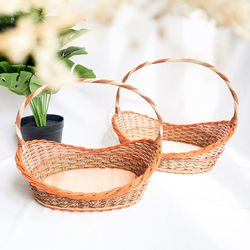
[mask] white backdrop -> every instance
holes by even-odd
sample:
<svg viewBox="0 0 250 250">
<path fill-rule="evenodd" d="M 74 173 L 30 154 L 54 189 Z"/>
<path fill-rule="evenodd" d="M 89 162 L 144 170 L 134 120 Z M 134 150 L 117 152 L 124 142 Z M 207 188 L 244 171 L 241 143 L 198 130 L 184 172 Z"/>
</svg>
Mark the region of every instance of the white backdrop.
<svg viewBox="0 0 250 250">
<path fill-rule="evenodd" d="M 248 250 L 250 246 L 249 236 L 250 228 L 250 143 L 249 123 L 250 89 L 249 80 L 250 44 L 232 35 L 229 29 L 217 29 L 213 21 L 207 21 L 203 13 L 196 11 L 188 18 L 168 15 L 161 22 L 165 36 L 159 36 L 158 32 L 159 24 L 149 18 L 147 14 L 132 5 L 128 5 L 118 10 L 113 23 L 107 26 L 94 23 L 90 21 L 85 24 L 91 30 L 77 43 L 86 47 L 90 55 L 74 58 L 75 62 L 80 62 L 86 66 L 93 69 L 98 77 L 119 80 L 130 69 L 143 61 L 167 57 L 192 57 L 212 63 L 228 76 L 237 92 L 240 100 L 240 116 L 238 129 L 214 169 L 208 173 L 186 176 L 154 172 L 143 199 L 136 205 L 122 210 L 102 213 L 74 213 L 54 211 L 41 206 L 34 201 L 28 184 L 15 167 L 14 156 L 17 145 L 14 132 L 14 123 L 17 110 L 23 100 L 22 96 L 17 96 L 2 88 L 0 90 L 0 234 L 0 250 L 25 249 L 70 250 L 77 249 L 124 249 L 219 250 Z M 134 75 L 129 82 L 151 97 L 157 104 L 165 122 L 190 123 L 216 120 L 229 119 L 233 112 L 233 103 L 230 94 L 222 80 L 217 79 L 216 75 L 201 67 L 176 64 L 166 64 L 146 68 Z M 63 142 L 90 147 L 102 147 L 119 143 L 111 128 L 111 118 L 114 112 L 115 87 L 103 86 L 80 86 L 65 88 L 54 96 L 50 108 L 50 113 L 62 114 L 65 119 Z M 144 102 L 123 90 L 121 105 L 122 110 L 128 108 L 150 114 L 154 114 Z"/>
</svg>

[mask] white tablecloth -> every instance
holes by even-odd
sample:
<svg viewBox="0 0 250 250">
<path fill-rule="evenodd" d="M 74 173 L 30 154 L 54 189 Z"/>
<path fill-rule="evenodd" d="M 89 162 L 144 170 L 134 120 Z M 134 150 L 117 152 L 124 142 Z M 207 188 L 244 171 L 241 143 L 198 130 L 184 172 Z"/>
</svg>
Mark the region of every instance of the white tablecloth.
<svg viewBox="0 0 250 250">
<path fill-rule="evenodd" d="M 23 100 L 23 96 L 17 96 L 2 88 L 0 92 L 0 250 L 23 249 L 48 250 L 101 249 L 118 250 L 136 249 L 150 250 L 154 249 L 189 250 L 250 250 L 249 234 L 250 230 L 250 139 L 249 126 L 250 88 L 249 82 L 250 44 L 234 37 L 228 29 L 216 29 L 213 21 L 207 21 L 201 13 L 195 11 L 189 19 L 169 15 L 161 23 L 165 30 L 166 37 L 159 37 L 157 31 L 159 25 L 145 14 L 131 5 L 120 9 L 114 22 L 108 26 L 104 26 L 90 22 L 85 25 L 91 30 L 78 44 L 86 46 L 89 55 L 75 58 L 75 62 L 80 62 L 94 70 L 98 78 L 104 78 L 120 80 L 127 71 L 143 61 L 166 57 L 191 57 L 201 59 L 215 65 L 229 77 L 239 96 L 240 102 L 240 117 L 238 129 L 213 170 L 207 173 L 198 175 L 178 175 L 155 172 L 142 200 L 138 204 L 122 210 L 100 213 L 75 213 L 55 211 L 43 207 L 35 202 L 27 182 L 15 167 L 14 156 L 17 145 L 14 132 L 14 123 L 17 110 Z M 157 103 L 165 122 L 190 123 L 206 121 L 229 119 L 233 112 L 233 103 L 230 94 L 222 80 L 218 80 L 214 74 L 200 67 L 175 64 L 149 67 L 136 74 L 130 82 L 152 98 Z M 64 142 L 87 147 L 103 147 L 119 143 L 111 127 L 111 118 L 114 112 L 115 87 L 96 86 L 79 86 L 62 89 L 58 94 L 54 95 L 49 112 L 61 114 L 65 117 Z M 121 109 L 128 108 L 153 115 L 151 109 L 140 99 L 122 91 Z"/>
</svg>

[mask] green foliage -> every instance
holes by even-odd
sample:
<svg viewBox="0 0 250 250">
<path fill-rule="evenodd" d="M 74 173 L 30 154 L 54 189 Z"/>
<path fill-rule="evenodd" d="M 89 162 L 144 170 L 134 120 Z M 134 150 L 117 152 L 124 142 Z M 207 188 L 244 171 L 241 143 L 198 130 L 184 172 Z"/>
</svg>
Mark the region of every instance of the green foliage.
<svg viewBox="0 0 250 250">
<path fill-rule="evenodd" d="M 82 47 L 71 46 L 65 49 L 60 50 L 59 53 L 58 53 L 61 58 L 65 58 L 67 59 L 75 55 L 82 55 L 87 54 L 86 49 Z"/>
<path fill-rule="evenodd" d="M 29 83 L 29 87 L 30 93 L 32 93 L 41 87 L 43 84 L 40 80 L 39 82 L 39 78 L 34 75 L 31 78 Z M 45 94 L 45 92 L 41 92 L 43 93 L 41 93 L 36 97 L 40 97 Z M 48 93 L 52 93 L 52 90 L 47 90 L 46 92 Z"/>
<path fill-rule="evenodd" d="M 37 126 L 46 126 L 47 116 L 48 109 L 51 98 L 52 93 L 50 91 L 46 91 L 36 97 L 37 98 L 32 99 L 30 103 L 30 107 L 32 111 Z"/>
<path fill-rule="evenodd" d="M 0 73 L 5 73 L 12 72 L 10 66 L 10 65 L 7 61 L 4 61 L 0 62 Z"/>
<path fill-rule="evenodd" d="M 9 28 L 14 27 L 15 27 L 17 19 L 18 19 L 18 15 L 15 15 L 11 16 L 0 16 L 0 32 L 2 32 Z"/>
<path fill-rule="evenodd" d="M 78 38 L 83 35 L 83 34 L 87 32 L 87 29 L 82 29 L 78 30 L 72 29 L 68 29 L 64 31 L 62 31 L 59 35 L 59 41 L 60 47 L 63 47 L 70 42 Z"/>
<path fill-rule="evenodd" d="M 82 55 L 87 54 L 85 48 L 81 47 L 71 46 L 66 49 L 60 50 L 58 54 L 59 54 L 60 58 L 64 61 L 69 68 L 75 67 L 74 68 L 74 70 L 73 70 L 79 78 L 94 78 L 96 77 L 92 70 L 89 69 L 79 64 L 78 64 L 74 67 L 75 63 L 68 59 L 71 58 L 73 56 L 78 55 Z"/>
<path fill-rule="evenodd" d="M 28 70 L 26 65 L 10 65 L 9 62 L 3 61 L 1 62 L 0 63 L 0 86 L 3 86 L 7 88 L 13 92 L 19 95 L 23 95 L 27 97 L 30 93 L 29 86 L 29 82 L 31 78 L 33 73 L 32 73 L 30 68 L 28 68 Z"/>
<path fill-rule="evenodd" d="M 44 19 L 44 14 L 42 9 L 37 9 L 33 8 L 28 12 L 18 12 L 13 15 L 10 16 L 6 15 L 0 15 L 0 32 L 2 32 L 9 28 L 15 27 L 17 22 L 19 18 L 29 16 L 32 18 L 35 23 L 38 23 L 43 21 Z"/>
<path fill-rule="evenodd" d="M 84 78 L 94 78 L 96 77 L 93 71 L 79 64 L 77 64 L 74 69 L 74 72 L 79 76 L 77 77 Z"/>
<path fill-rule="evenodd" d="M 17 94 L 27 96 L 43 85 L 43 83 L 34 75 L 35 71 L 35 67 L 27 65 L 21 64 L 23 65 L 12 65 L 6 61 L 0 61 L 0 86 L 6 87 L 13 92 Z M 70 69 L 74 67 L 73 71 L 77 74 L 79 78 L 94 78 L 96 77 L 93 71 L 79 64 L 75 66 L 74 62 L 68 59 L 75 55 L 87 54 L 84 48 L 78 47 L 69 47 L 69 48 L 59 51 L 59 56 L 68 67 Z M 57 91 L 52 91 L 53 94 Z M 38 95 L 42 97 L 42 94 Z"/>
<path fill-rule="evenodd" d="M 26 97 L 43 85 L 43 84 L 35 74 L 35 63 L 31 54 L 23 64 L 13 64 L 4 56 L 0 54 L 0 85 L 19 95 L 23 95 Z M 78 55 L 83 55 L 87 54 L 85 48 L 75 46 L 71 46 L 61 50 L 58 53 L 59 58 L 66 64 L 68 68 L 73 70 L 80 78 L 94 78 L 96 77 L 93 71 L 79 64 L 75 65 L 75 63 L 68 58 Z M 51 97 L 52 94 L 58 91 L 52 90 L 47 90 L 36 97 L 31 101 L 30 106 L 34 116 L 37 126 L 46 126 L 46 121 L 47 113 Z M 35 23 L 43 22 L 44 18 L 44 12 L 40 9 L 31 9 L 28 13 L 19 12 L 11 16 L 1 15 L 0 13 L 0 33 L 5 31 L 7 29 L 15 27 L 19 18 L 27 16 L 31 17 Z M 87 31 L 86 29 L 74 30 L 76 29 L 68 29 L 61 32 L 58 36 L 60 46 L 63 47 L 68 43 L 79 37 Z M 17 45 L 18 47 L 18 40 Z"/>
<path fill-rule="evenodd" d="M 29 88 L 29 80 L 32 74 L 29 72 L 21 71 L 19 75 L 19 73 L 4 73 L 0 74 L 0 85 L 7 88 L 11 91 L 19 95 L 23 95 L 27 97 L 30 93 Z"/>
<path fill-rule="evenodd" d="M 42 86 L 43 84 L 35 74 L 35 67 L 33 66 L 23 64 L 17 65 L 13 65 L 6 61 L 6 58 L 0 56 L 0 86 L 6 87 L 11 91 L 19 95 L 23 95 L 26 97 Z M 65 49 L 59 51 L 58 54 L 61 59 L 67 66 L 70 70 L 74 67 L 73 71 L 77 74 L 79 78 L 94 78 L 96 77 L 93 71 L 79 64 L 75 65 L 74 61 L 68 60 L 73 56 L 78 55 L 82 55 L 87 54 L 84 48 L 71 46 Z M 41 93 L 31 101 L 30 106 L 36 122 L 36 126 L 46 126 L 46 120 L 48 109 L 52 94 L 58 91 L 53 90 L 48 90 Z"/>
</svg>

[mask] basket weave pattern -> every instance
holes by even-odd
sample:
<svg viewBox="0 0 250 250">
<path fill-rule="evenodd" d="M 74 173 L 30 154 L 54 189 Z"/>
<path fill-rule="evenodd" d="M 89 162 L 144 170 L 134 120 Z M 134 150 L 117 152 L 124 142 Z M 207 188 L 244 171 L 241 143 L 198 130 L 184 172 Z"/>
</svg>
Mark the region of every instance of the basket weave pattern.
<svg viewBox="0 0 250 250">
<path fill-rule="evenodd" d="M 136 140 L 132 142 L 127 142 L 123 144 L 106 148 L 98 149 L 91 149 L 42 140 L 37 140 L 26 142 L 23 141 L 20 129 L 20 118 L 23 111 L 32 98 L 48 88 L 46 85 L 28 97 L 28 98 L 19 111 L 17 118 L 17 133 L 19 141 L 19 146 L 16 155 L 16 163 L 18 168 L 26 179 L 30 182 L 35 198 L 40 204 L 53 209 L 72 211 L 102 211 L 123 208 L 134 204 L 141 199 L 150 177 L 159 164 L 161 152 L 161 128 L 158 132 L 158 137 L 154 140 L 148 139 Z M 117 168 L 130 171 L 138 177 L 135 180 L 123 186 L 97 193 L 82 193 L 63 190 L 56 187 L 47 185 L 44 181 L 48 176 L 61 172 L 75 169 L 96 168 L 107 168 Z M 80 81 L 87 82 L 109 84 L 126 88 L 138 93 L 145 99 L 139 91 L 132 87 L 119 84 L 112 81 L 102 80 L 87 80 L 83 79 Z M 151 106 L 156 110 L 152 101 L 150 101 Z M 159 123 L 161 119 L 159 115 Z"/>
<path fill-rule="evenodd" d="M 35 186 L 32 186 L 32 190 L 34 194 L 34 196 L 38 203 L 42 204 L 43 206 L 58 210 L 66 211 L 70 210 L 71 211 L 78 211 L 86 212 L 86 211 L 90 212 L 98 210 L 99 211 L 107 211 L 115 209 L 118 209 L 132 205 L 139 201 L 142 197 L 147 185 L 145 182 L 141 187 L 128 192 L 123 195 L 115 196 L 111 198 L 98 200 L 92 200 L 72 199 L 65 197 L 58 197 L 57 195 L 51 194 L 50 195 L 42 190 L 37 189 Z"/>
<path fill-rule="evenodd" d="M 163 123 L 163 140 L 179 142 L 195 145 L 201 147 L 201 149 L 183 153 L 170 153 L 162 154 L 161 162 L 159 166 L 158 171 L 168 172 L 172 173 L 189 174 L 200 173 L 208 171 L 214 166 L 224 149 L 225 144 L 234 133 L 237 125 L 238 103 L 237 95 L 233 89 L 229 80 L 212 66 L 206 63 L 191 59 L 161 59 L 156 61 L 143 63 L 132 70 L 124 77 L 123 82 L 126 82 L 129 77 L 135 72 L 145 66 L 153 64 L 168 62 L 185 62 L 199 64 L 209 68 L 220 76 L 225 82 L 229 88 L 234 99 L 235 110 L 233 118 L 228 121 L 224 121 L 201 123 L 186 125 L 176 125 L 164 122 Z M 143 138 L 148 139 L 154 139 L 157 135 L 158 125 L 157 120 L 147 116 L 129 111 L 120 111 L 119 104 L 120 90 L 117 91 L 116 112 L 112 120 L 113 127 L 121 142 L 126 142 Z"/>
</svg>

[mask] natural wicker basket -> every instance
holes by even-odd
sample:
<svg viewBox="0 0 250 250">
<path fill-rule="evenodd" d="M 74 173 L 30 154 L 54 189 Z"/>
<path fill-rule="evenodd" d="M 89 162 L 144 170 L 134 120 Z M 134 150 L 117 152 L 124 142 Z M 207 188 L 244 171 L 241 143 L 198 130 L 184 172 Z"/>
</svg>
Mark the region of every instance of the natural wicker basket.
<svg viewBox="0 0 250 250">
<path fill-rule="evenodd" d="M 128 89 L 136 93 L 146 100 L 152 107 L 156 113 L 160 127 L 157 138 L 153 139 L 141 139 L 106 148 L 96 149 L 90 149 L 43 140 L 35 140 L 26 142 L 23 140 L 20 128 L 20 122 L 21 116 L 25 108 L 33 98 L 43 91 L 47 90 L 49 86 L 43 86 L 29 96 L 21 107 L 17 115 L 16 124 L 16 130 L 19 144 L 16 155 L 16 163 L 18 168 L 26 179 L 30 182 L 36 200 L 41 204 L 47 207 L 54 209 L 70 211 L 102 211 L 123 208 L 134 204 L 141 199 L 150 177 L 159 164 L 161 152 L 162 128 L 162 121 L 153 102 L 142 94 L 135 88 L 112 81 L 106 80 L 100 80 L 80 79 L 81 82 L 90 83 L 108 84 Z M 87 168 L 102 168 L 121 169 L 129 171 L 135 174 L 136 178 L 131 182 L 123 186 L 117 187 L 111 190 L 94 193 L 86 193 L 74 192 L 60 189 L 57 187 L 48 185 L 44 182 L 45 178 L 54 174 L 64 171 L 75 169 L 85 169 Z"/>
<path fill-rule="evenodd" d="M 221 73 L 211 65 L 207 63 L 192 59 L 173 59 L 167 58 L 154 61 L 142 63 L 132 70 L 123 78 L 123 82 L 126 82 L 131 75 L 138 70 L 146 66 L 159 63 L 170 62 L 183 62 L 199 64 L 208 68 L 215 72 L 224 80 L 232 94 L 234 101 L 234 114 L 231 120 L 227 121 L 223 121 L 200 123 L 188 125 L 176 125 L 164 122 L 163 125 L 163 140 L 186 143 L 195 145 L 201 147 L 201 149 L 183 153 L 163 153 L 161 162 L 157 171 L 182 174 L 191 174 L 200 173 L 208 171 L 212 168 L 223 151 L 226 143 L 234 133 L 237 125 L 238 105 L 238 98 L 229 81 L 226 76 Z M 158 128 L 157 120 L 142 114 L 129 111 L 120 111 L 119 105 L 120 91 L 118 88 L 116 100 L 116 112 L 112 120 L 113 127 L 121 142 L 126 142 L 141 139 L 155 139 Z"/>
</svg>

